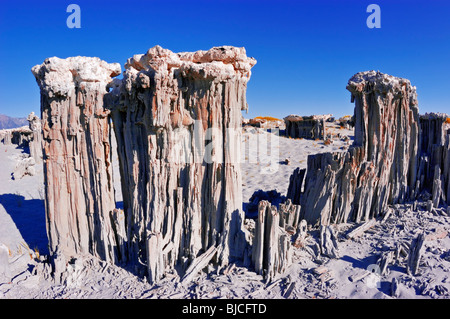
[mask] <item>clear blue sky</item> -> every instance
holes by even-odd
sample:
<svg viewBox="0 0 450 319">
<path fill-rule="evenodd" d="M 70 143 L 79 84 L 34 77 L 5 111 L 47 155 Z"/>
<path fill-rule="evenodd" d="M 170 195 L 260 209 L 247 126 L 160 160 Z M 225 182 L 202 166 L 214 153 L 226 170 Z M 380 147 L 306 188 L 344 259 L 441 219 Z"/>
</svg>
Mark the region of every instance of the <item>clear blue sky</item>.
<svg viewBox="0 0 450 319">
<path fill-rule="evenodd" d="M 246 118 L 260 115 L 281 117 L 291 114 L 307 115 L 331 113 L 337 116 L 353 113 L 353 106 L 350 102 L 350 94 L 345 88 L 348 80 L 354 73 L 373 69 L 396 76 L 408 78 L 418 90 L 420 112 L 438 111 L 450 113 L 450 0 L 418 1 L 343 0 L 327 1 L 249 1 L 190 0 L 180 1 L 155 0 L 139 1 L 83 1 L 79 0 L 37 1 L 0 1 L 0 113 L 20 117 L 25 116 L 31 111 L 40 112 L 39 90 L 30 70 L 32 66 L 42 63 L 47 57 L 96 56 L 109 62 L 125 63 L 132 55 L 145 52 L 151 47 L 158 44 L 175 52 L 208 49 L 214 46 L 229 45 L 245 47 L 248 55 L 258 60 L 247 90 L 249 113 Z M 67 6 L 73 2 L 81 7 L 81 29 L 70 29 L 66 26 Z M 381 7 L 381 29 L 370 29 L 366 26 L 367 6 L 373 2 Z"/>
</svg>

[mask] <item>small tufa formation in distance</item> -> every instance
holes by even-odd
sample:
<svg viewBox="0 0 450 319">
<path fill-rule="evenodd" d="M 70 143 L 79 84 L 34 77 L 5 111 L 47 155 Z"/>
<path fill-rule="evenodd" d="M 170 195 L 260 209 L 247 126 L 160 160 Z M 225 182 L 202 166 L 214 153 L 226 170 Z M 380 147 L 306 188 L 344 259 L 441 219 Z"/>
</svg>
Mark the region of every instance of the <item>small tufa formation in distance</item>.
<svg viewBox="0 0 450 319">
<path fill-rule="evenodd" d="M 324 140 L 326 136 L 326 122 L 333 116 L 330 114 L 326 115 L 318 115 L 306 116 L 290 115 L 284 118 L 286 129 L 286 136 L 293 138 L 317 139 Z"/>
<path fill-rule="evenodd" d="M 28 115 L 27 119 L 29 122 L 29 128 L 32 133 L 29 143 L 30 156 L 34 158 L 36 164 L 42 164 L 42 156 L 43 158 L 42 149 L 42 132 L 41 121 L 39 117 L 32 112 Z"/>
</svg>

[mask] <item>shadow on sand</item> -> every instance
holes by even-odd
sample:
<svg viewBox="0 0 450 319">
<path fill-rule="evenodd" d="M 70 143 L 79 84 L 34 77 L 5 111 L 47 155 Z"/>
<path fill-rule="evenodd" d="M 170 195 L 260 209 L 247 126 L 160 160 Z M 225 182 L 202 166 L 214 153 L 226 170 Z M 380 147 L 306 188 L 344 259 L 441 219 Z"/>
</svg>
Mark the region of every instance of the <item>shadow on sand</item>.
<svg viewBox="0 0 450 319">
<path fill-rule="evenodd" d="M 48 253 L 48 240 L 46 230 L 44 200 L 38 199 L 31 199 L 27 200 L 24 196 L 15 194 L 2 194 L 0 197 L 0 204 L 3 206 L 14 222 L 17 228 L 21 234 L 25 242 L 29 245 L 30 249 L 38 248 L 40 253 L 44 255 Z"/>
</svg>

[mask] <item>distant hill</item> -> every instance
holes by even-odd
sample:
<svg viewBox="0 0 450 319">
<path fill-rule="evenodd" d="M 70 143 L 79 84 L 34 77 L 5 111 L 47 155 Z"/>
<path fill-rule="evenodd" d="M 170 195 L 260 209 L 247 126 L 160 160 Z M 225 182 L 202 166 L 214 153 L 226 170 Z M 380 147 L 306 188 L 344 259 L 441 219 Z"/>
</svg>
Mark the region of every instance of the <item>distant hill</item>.
<svg viewBox="0 0 450 319">
<path fill-rule="evenodd" d="M 4 129 L 15 128 L 27 125 L 29 124 L 27 118 L 18 118 L 10 117 L 6 115 L 0 114 L 0 129 Z"/>
</svg>

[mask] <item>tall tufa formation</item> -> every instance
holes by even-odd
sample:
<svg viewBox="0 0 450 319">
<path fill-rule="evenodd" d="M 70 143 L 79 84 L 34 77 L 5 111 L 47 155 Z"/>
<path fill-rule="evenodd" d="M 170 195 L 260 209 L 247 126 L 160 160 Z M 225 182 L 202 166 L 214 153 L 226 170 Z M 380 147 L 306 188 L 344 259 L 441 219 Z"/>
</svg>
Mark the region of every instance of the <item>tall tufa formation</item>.
<svg viewBox="0 0 450 319">
<path fill-rule="evenodd" d="M 401 202 L 409 198 L 414 188 L 416 179 L 416 165 L 418 149 L 419 119 L 419 114 L 416 87 L 412 86 L 408 80 L 373 71 L 358 73 L 349 80 L 347 88 L 352 94 L 352 99 L 355 103 L 355 146 L 362 146 L 366 155 L 366 160 L 372 162 L 377 169 L 378 185 L 377 199 L 380 211 L 387 202 L 394 203 Z"/>
<path fill-rule="evenodd" d="M 323 225 L 351 221 L 360 222 L 383 214 L 388 204 L 402 202 L 413 197 L 415 188 L 418 146 L 419 119 L 416 90 L 408 80 L 394 77 L 374 71 L 357 73 L 349 80 L 347 88 L 352 93 L 352 102 L 355 102 L 355 142 L 348 152 L 340 153 L 326 153 L 309 156 L 304 191 L 299 197 L 297 193 L 290 195 L 295 204 L 301 203 L 303 217 L 310 223 L 318 222 Z M 290 189 L 300 189 L 299 183 L 293 175 Z"/>
<path fill-rule="evenodd" d="M 121 73 L 120 64 L 109 64 L 97 58 L 77 57 L 62 59 L 54 57 L 45 60 L 43 64 L 31 68 L 41 91 L 41 110 L 43 141 L 44 176 L 46 193 L 45 200 L 47 228 L 50 252 L 53 257 L 55 272 L 65 271 L 65 263 L 72 257 L 88 253 L 107 261 L 116 262 L 118 255 L 112 215 L 115 206 L 110 157 L 110 131 L 108 121 L 109 111 L 104 109 L 103 101 L 107 85 L 113 77 Z"/>
<path fill-rule="evenodd" d="M 432 202 L 434 207 L 438 207 L 440 203 L 450 205 L 450 118 L 448 114 L 434 113 L 428 113 L 420 117 L 420 123 L 421 133 L 419 137 L 419 154 L 417 168 L 416 195 L 420 195 L 430 194 Z"/>
<path fill-rule="evenodd" d="M 131 263 L 147 265 L 148 279 L 153 282 L 161 278 L 167 270 L 178 268 L 183 272 L 197 260 L 211 260 L 225 266 L 232 258 L 243 259 L 249 251 L 243 226 L 240 160 L 241 122 L 241 110 L 246 109 L 246 89 L 255 60 L 246 56 L 245 49 L 226 46 L 213 48 L 207 51 L 175 53 L 156 45 L 145 54 L 135 55 L 126 62 L 123 80 L 111 84 L 112 91 L 107 98 L 111 111 L 118 146 L 128 241 L 128 258 Z M 208 254 L 207 258 L 202 258 L 201 254 Z"/>
</svg>

